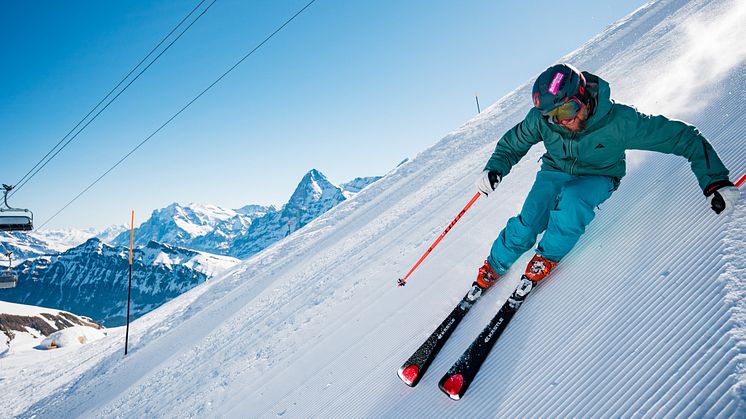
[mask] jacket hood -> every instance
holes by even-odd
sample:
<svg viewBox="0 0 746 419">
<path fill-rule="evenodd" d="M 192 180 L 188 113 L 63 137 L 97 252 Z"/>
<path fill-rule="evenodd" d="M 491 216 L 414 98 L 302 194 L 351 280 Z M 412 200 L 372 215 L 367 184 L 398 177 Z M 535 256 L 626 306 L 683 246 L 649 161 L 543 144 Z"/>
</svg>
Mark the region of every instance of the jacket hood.
<svg viewBox="0 0 746 419">
<path fill-rule="evenodd" d="M 587 87 L 593 100 L 593 113 L 588 121 L 587 126 L 589 128 L 602 119 L 611 111 L 613 103 L 610 97 L 610 87 L 608 83 L 600 77 L 588 72 L 583 71 L 583 75 L 586 77 Z"/>
</svg>

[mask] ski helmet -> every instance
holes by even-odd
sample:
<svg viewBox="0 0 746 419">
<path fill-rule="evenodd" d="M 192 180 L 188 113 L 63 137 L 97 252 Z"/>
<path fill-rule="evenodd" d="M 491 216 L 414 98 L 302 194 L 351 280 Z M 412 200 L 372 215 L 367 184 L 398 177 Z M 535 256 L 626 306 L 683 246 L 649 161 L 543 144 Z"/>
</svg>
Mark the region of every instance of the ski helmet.
<svg viewBox="0 0 746 419">
<path fill-rule="evenodd" d="M 541 113 L 545 115 L 552 110 L 576 97 L 583 102 L 587 102 L 586 97 L 586 80 L 582 73 L 572 65 L 564 63 L 555 65 L 550 67 L 540 74 L 533 85 L 532 94 L 534 105 Z"/>
</svg>

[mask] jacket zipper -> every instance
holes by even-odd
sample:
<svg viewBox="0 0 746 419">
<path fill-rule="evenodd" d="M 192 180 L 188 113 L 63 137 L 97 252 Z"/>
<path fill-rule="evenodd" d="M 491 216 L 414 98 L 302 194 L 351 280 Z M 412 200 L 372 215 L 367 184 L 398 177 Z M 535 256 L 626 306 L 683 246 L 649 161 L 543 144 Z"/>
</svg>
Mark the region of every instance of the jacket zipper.
<svg viewBox="0 0 746 419">
<path fill-rule="evenodd" d="M 573 157 L 572 148 L 572 144 L 575 138 L 575 134 L 572 134 L 568 145 L 569 147 L 569 154 L 571 158 Z M 570 174 L 573 175 L 573 169 L 577 162 L 577 158 L 574 158 L 570 168 Z"/>
</svg>

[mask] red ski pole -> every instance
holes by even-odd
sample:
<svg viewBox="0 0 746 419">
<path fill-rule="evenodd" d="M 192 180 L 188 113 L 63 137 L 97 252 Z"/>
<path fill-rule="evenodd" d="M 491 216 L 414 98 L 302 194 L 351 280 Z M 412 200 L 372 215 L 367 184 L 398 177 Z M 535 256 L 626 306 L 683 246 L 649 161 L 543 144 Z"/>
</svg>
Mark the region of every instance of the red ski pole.
<svg viewBox="0 0 746 419">
<path fill-rule="evenodd" d="M 410 276 L 439 243 L 451 229 L 469 209 L 479 197 L 480 197 L 481 193 L 477 192 L 471 199 L 468 203 L 448 226 L 427 250 L 409 271 L 404 278 L 398 279 L 398 286 L 404 286 L 407 280 Z"/>
</svg>

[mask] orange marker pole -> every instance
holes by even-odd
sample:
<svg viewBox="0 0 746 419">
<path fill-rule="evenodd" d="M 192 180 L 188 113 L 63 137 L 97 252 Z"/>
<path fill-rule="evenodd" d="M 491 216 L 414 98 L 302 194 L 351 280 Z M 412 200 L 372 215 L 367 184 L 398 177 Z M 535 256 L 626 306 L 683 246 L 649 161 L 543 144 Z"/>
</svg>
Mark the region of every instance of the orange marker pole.
<svg viewBox="0 0 746 419">
<path fill-rule="evenodd" d="M 405 277 L 398 280 L 398 286 L 404 286 L 407 280 L 410 276 L 439 243 L 451 229 L 470 208 L 474 203 L 481 195 L 478 191 L 456 217 L 427 250 L 410 270 Z"/>
<path fill-rule="evenodd" d="M 131 290 L 132 280 L 132 262 L 133 256 L 134 222 L 134 210 L 132 210 L 131 221 L 130 241 L 129 260 L 129 278 L 127 304 L 127 322 L 125 342 L 125 356 L 128 352 L 128 340 L 129 330 L 130 310 Z"/>
</svg>

